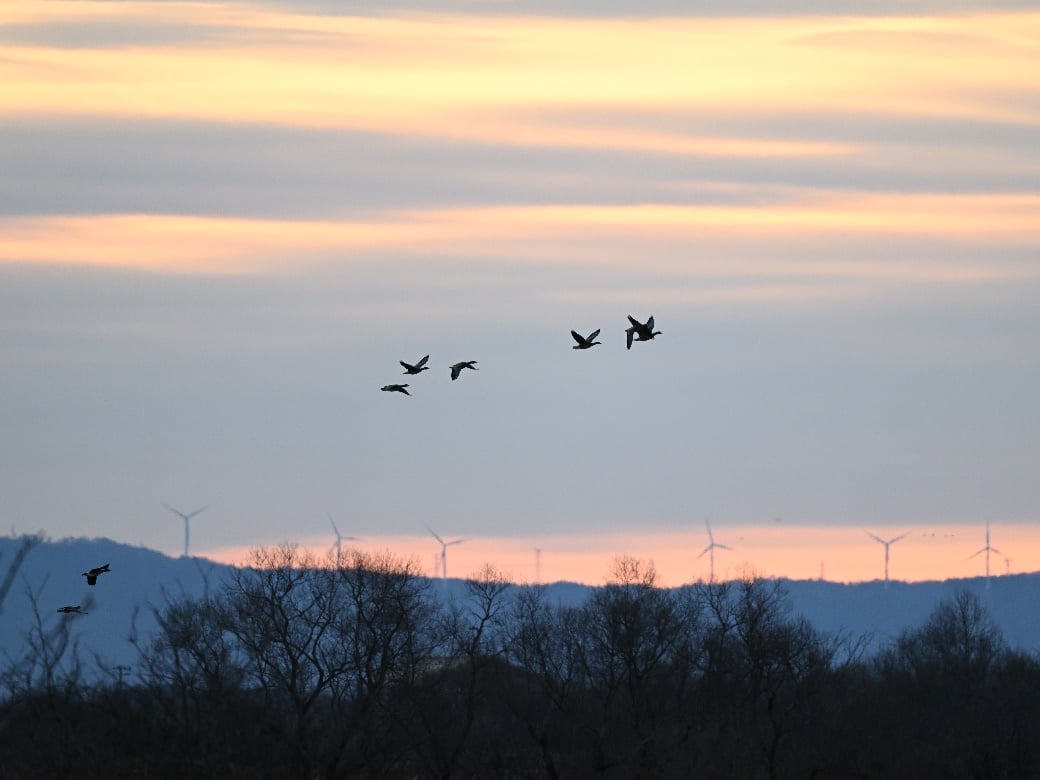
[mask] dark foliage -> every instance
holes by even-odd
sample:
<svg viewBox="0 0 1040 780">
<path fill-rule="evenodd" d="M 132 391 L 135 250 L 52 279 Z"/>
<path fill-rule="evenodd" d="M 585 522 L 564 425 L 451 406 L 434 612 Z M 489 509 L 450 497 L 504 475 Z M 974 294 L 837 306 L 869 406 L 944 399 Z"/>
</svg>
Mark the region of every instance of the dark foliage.
<svg viewBox="0 0 1040 780">
<path fill-rule="evenodd" d="M 17 779 L 73 776 L 223 778 L 801 778 L 1040 777 L 1040 666 L 1036 658 L 1009 651 L 982 605 L 966 592 L 940 604 L 925 624 L 898 637 L 874 657 L 864 658 L 855 640 L 824 635 L 788 613 L 783 590 L 774 582 L 755 578 L 669 590 L 656 587 L 654 567 L 630 558 L 618 558 L 612 580 L 577 608 L 556 606 L 537 588 L 513 588 L 490 566 L 472 580 L 463 598 L 444 604 L 412 563 L 349 550 L 331 566 L 286 547 L 257 551 L 253 565 L 204 598 L 170 597 L 156 612 L 159 632 L 138 641 L 139 659 L 130 685 L 122 673 L 83 659 L 63 628 L 47 629 L 42 616 L 26 638 L 27 654 L 0 671 L 0 777 Z"/>
</svg>

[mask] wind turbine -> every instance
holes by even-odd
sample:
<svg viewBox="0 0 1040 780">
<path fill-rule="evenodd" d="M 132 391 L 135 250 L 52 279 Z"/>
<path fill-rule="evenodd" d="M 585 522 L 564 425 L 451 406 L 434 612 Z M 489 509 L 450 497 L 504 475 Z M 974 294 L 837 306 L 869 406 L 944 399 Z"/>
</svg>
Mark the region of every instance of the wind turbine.
<svg viewBox="0 0 1040 780">
<path fill-rule="evenodd" d="M 889 568 L 890 546 L 906 537 L 911 532 L 906 532 L 898 536 L 888 540 L 883 539 L 868 531 L 864 531 L 873 539 L 885 547 L 884 570 L 884 576 L 885 588 L 887 589 L 889 581 Z"/>
<path fill-rule="evenodd" d="M 715 542 L 710 524 L 710 519 L 706 519 L 706 526 L 709 539 L 709 543 L 696 558 L 700 559 L 705 553 L 709 553 L 710 565 L 710 582 L 714 582 L 715 577 L 714 568 L 714 552 L 716 548 L 727 550 L 732 550 L 729 546 Z"/>
<path fill-rule="evenodd" d="M 450 542 L 446 542 L 428 525 L 424 524 L 429 533 L 441 544 L 441 553 L 440 555 L 442 580 L 446 581 L 447 577 L 447 558 L 446 551 L 449 546 L 460 544 L 468 540 L 464 539 L 466 538 L 454 540 Z"/>
<path fill-rule="evenodd" d="M 183 519 L 185 528 L 185 539 L 184 556 L 187 557 L 189 553 L 189 543 L 190 535 L 189 526 L 190 520 L 208 508 L 208 505 L 186 514 L 172 507 L 167 504 L 163 503 L 163 506 Z"/>
<path fill-rule="evenodd" d="M 349 536 L 343 536 L 339 531 L 333 520 L 330 512 L 328 518 L 337 540 L 329 547 L 329 554 L 335 549 L 337 565 L 341 558 L 341 544 L 342 540 L 353 541 L 359 540 L 357 537 Z"/>
<path fill-rule="evenodd" d="M 985 539 L 986 543 L 985 546 L 969 557 L 969 560 L 979 555 L 984 552 L 986 553 L 986 587 L 990 588 L 990 552 L 1003 556 L 1003 553 L 990 545 L 990 523 L 987 517 L 986 524 Z"/>
</svg>

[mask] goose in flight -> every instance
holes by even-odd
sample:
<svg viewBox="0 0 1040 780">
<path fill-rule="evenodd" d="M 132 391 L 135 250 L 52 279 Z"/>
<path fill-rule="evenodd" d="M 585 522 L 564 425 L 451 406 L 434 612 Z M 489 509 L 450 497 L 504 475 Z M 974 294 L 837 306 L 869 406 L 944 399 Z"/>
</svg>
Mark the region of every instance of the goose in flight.
<svg viewBox="0 0 1040 780">
<path fill-rule="evenodd" d="M 109 564 L 106 563 L 102 566 L 93 568 L 81 575 L 87 578 L 87 585 L 92 586 L 96 585 L 97 579 L 101 574 L 109 572 Z"/>
<path fill-rule="evenodd" d="M 476 365 L 477 361 L 463 361 L 452 365 L 450 368 L 452 381 L 456 380 L 459 376 L 462 370 L 467 368 L 477 370 Z"/>
<path fill-rule="evenodd" d="M 584 337 L 574 330 L 571 331 L 571 335 L 577 343 L 572 349 L 578 349 L 583 350 L 588 349 L 597 344 L 601 344 L 601 342 L 593 340 L 599 335 L 600 330 L 598 329 L 590 333 L 588 337 Z"/>
<path fill-rule="evenodd" d="M 65 614 L 88 614 L 81 610 L 80 604 L 73 606 L 64 606 L 57 609 L 57 612 Z"/>
<path fill-rule="evenodd" d="M 416 375 L 425 370 L 429 370 L 429 368 L 426 364 L 429 359 L 429 355 L 426 355 L 416 363 L 413 365 L 403 361 L 399 361 L 400 363 L 405 369 L 404 373 L 410 375 Z"/>
<path fill-rule="evenodd" d="M 410 396 L 410 394 L 406 388 L 409 386 L 406 382 L 405 384 L 391 384 L 381 387 L 381 391 L 394 392 L 398 392 Z"/>
<path fill-rule="evenodd" d="M 654 331 L 654 317 L 651 315 L 645 324 L 639 322 L 630 315 L 628 316 L 631 326 L 626 329 L 627 339 L 627 349 L 630 349 L 634 340 L 639 341 L 648 341 L 653 339 L 656 335 L 660 335 L 661 331 Z"/>
</svg>

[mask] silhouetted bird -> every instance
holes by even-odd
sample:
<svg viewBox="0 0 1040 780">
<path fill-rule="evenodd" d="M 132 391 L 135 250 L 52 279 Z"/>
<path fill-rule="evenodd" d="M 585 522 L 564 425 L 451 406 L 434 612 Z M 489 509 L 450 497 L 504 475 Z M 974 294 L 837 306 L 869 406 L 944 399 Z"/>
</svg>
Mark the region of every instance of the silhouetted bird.
<svg viewBox="0 0 1040 780">
<path fill-rule="evenodd" d="M 74 606 L 64 606 L 57 609 L 57 612 L 67 614 L 73 613 L 78 614 L 88 614 L 82 611 L 79 605 Z"/>
<path fill-rule="evenodd" d="M 429 370 L 429 367 L 425 365 L 429 359 L 429 355 L 426 355 L 414 365 L 407 363 L 403 361 L 399 361 L 401 365 L 405 368 L 404 374 L 414 375 L 418 374 L 425 370 Z"/>
<path fill-rule="evenodd" d="M 578 349 L 582 350 L 591 348 L 593 346 L 602 343 L 594 340 L 599 334 L 601 330 L 597 329 L 591 333 L 588 337 L 584 337 L 574 330 L 571 331 L 571 335 L 577 343 L 572 349 Z"/>
<path fill-rule="evenodd" d="M 627 339 L 627 349 L 630 349 L 634 340 L 641 341 L 648 341 L 653 339 L 656 335 L 660 335 L 661 331 L 654 331 L 654 316 L 650 317 L 645 324 L 640 323 L 630 315 L 627 316 L 632 326 L 626 329 Z"/>
<path fill-rule="evenodd" d="M 380 390 L 390 392 L 398 392 L 410 396 L 410 394 L 406 388 L 410 385 L 406 384 L 391 384 L 382 387 Z"/>
<path fill-rule="evenodd" d="M 450 367 L 451 373 L 451 378 L 453 381 L 457 379 L 463 369 L 467 368 L 477 370 L 476 365 L 477 361 L 464 361 L 454 364 Z"/>
<path fill-rule="evenodd" d="M 96 585 L 97 579 L 101 574 L 109 572 L 109 564 L 106 563 L 105 565 L 91 569 L 87 572 L 81 574 L 87 578 L 87 585 L 92 586 Z"/>
</svg>

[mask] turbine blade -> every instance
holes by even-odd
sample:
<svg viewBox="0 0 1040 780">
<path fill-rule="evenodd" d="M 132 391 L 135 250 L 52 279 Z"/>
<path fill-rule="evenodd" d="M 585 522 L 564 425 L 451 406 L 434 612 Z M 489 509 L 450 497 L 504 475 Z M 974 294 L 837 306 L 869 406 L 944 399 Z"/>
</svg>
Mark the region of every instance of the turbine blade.
<svg viewBox="0 0 1040 780">
<path fill-rule="evenodd" d="M 429 525 L 424 523 L 424 525 L 429 533 L 440 543 L 444 546 L 444 541 Z"/>
</svg>

